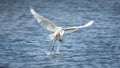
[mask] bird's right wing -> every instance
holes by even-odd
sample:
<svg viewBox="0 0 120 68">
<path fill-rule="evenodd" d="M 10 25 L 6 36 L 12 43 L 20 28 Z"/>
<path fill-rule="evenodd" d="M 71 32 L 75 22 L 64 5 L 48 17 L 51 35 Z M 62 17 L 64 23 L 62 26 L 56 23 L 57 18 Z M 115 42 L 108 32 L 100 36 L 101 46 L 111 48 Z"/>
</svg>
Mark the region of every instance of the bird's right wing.
<svg viewBox="0 0 120 68">
<path fill-rule="evenodd" d="M 69 27 L 64 29 L 65 33 L 65 34 L 73 32 L 81 28 L 83 28 L 88 27 L 92 25 L 94 21 L 93 20 L 91 21 L 86 24 L 82 26 L 73 27 Z"/>
<path fill-rule="evenodd" d="M 37 13 L 31 8 L 30 7 L 31 12 L 36 19 L 37 19 L 38 23 L 39 23 L 44 26 L 47 30 L 54 32 L 58 29 L 58 27 L 48 20 L 42 16 L 41 16 Z"/>
</svg>

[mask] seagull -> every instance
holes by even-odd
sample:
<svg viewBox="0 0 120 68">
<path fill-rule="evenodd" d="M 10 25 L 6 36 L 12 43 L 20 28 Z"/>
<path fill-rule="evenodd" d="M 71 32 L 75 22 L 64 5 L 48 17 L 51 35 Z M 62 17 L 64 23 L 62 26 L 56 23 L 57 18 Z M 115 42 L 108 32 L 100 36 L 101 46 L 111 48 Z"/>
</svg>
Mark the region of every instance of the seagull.
<svg viewBox="0 0 120 68">
<path fill-rule="evenodd" d="M 79 29 L 91 26 L 92 25 L 94 21 L 92 20 L 86 24 L 82 26 L 76 26 L 65 28 L 64 28 L 57 26 L 47 19 L 40 15 L 36 12 L 35 13 L 34 9 L 30 8 L 30 10 L 33 16 L 34 16 L 38 23 L 45 27 L 47 30 L 52 32 L 53 33 L 49 35 L 50 40 L 52 40 L 52 44 L 49 48 L 48 50 L 49 54 L 54 50 L 54 45 L 56 41 L 57 40 L 61 42 L 62 42 L 63 38 L 64 35 L 67 34 L 77 31 Z"/>
</svg>

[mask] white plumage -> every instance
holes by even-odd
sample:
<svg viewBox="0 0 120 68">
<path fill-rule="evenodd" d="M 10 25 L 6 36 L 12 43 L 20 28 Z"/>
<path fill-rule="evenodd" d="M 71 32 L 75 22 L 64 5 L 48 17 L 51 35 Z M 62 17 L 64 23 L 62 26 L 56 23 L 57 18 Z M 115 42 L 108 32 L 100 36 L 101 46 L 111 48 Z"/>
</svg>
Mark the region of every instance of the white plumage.
<svg viewBox="0 0 120 68">
<path fill-rule="evenodd" d="M 53 51 L 54 47 L 54 44 L 56 40 L 59 40 L 61 43 L 64 35 L 65 34 L 70 33 L 75 31 L 81 28 L 83 28 L 88 27 L 92 25 L 94 21 L 93 20 L 82 26 L 78 26 L 65 28 L 59 27 L 53 24 L 53 23 L 42 16 L 41 16 L 38 14 L 32 9 L 30 9 L 32 14 L 33 14 L 33 16 L 37 19 L 38 23 L 39 23 L 43 26 L 49 31 L 53 32 L 53 33 L 49 35 L 49 38 L 53 41 L 52 48 L 50 47 L 48 51 L 50 52 Z"/>
</svg>

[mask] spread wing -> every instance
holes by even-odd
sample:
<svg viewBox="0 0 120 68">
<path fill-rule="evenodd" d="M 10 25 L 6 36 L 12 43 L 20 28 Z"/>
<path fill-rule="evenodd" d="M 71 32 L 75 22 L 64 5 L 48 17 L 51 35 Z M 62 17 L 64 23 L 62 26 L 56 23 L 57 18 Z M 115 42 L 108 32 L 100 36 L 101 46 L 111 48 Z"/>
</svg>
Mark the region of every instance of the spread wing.
<svg viewBox="0 0 120 68">
<path fill-rule="evenodd" d="M 35 12 L 32 8 L 30 8 L 31 12 L 38 22 L 39 23 L 44 26 L 47 30 L 54 32 L 58 29 L 58 27 L 48 20 L 42 16 L 41 16 Z"/>
<path fill-rule="evenodd" d="M 94 21 L 93 20 L 91 21 L 86 24 L 82 26 L 72 27 L 66 28 L 64 29 L 65 33 L 65 34 L 73 32 L 81 28 L 83 28 L 88 27 L 92 25 Z"/>
</svg>

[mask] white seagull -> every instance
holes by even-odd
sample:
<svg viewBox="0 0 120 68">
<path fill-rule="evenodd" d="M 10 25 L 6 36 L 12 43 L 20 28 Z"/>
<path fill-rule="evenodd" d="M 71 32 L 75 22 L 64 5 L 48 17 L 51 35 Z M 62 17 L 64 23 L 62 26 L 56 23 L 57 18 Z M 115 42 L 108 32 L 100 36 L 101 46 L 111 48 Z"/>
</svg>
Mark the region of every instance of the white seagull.
<svg viewBox="0 0 120 68">
<path fill-rule="evenodd" d="M 49 37 L 52 41 L 52 44 L 48 50 L 49 54 L 54 50 L 54 45 L 56 40 L 59 40 L 61 43 L 64 35 L 65 34 L 67 34 L 75 31 L 81 28 L 83 28 L 88 27 L 92 25 L 94 21 L 93 20 L 82 26 L 77 26 L 65 28 L 59 27 L 55 25 L 50 21 L 37 13 L 31 8 L 30 7 L 31 12 L 38 22 L 39 23 L 43 26 L 49 31 L 53 32 L 53 33 L 49 35 Z"/>
</svg>

